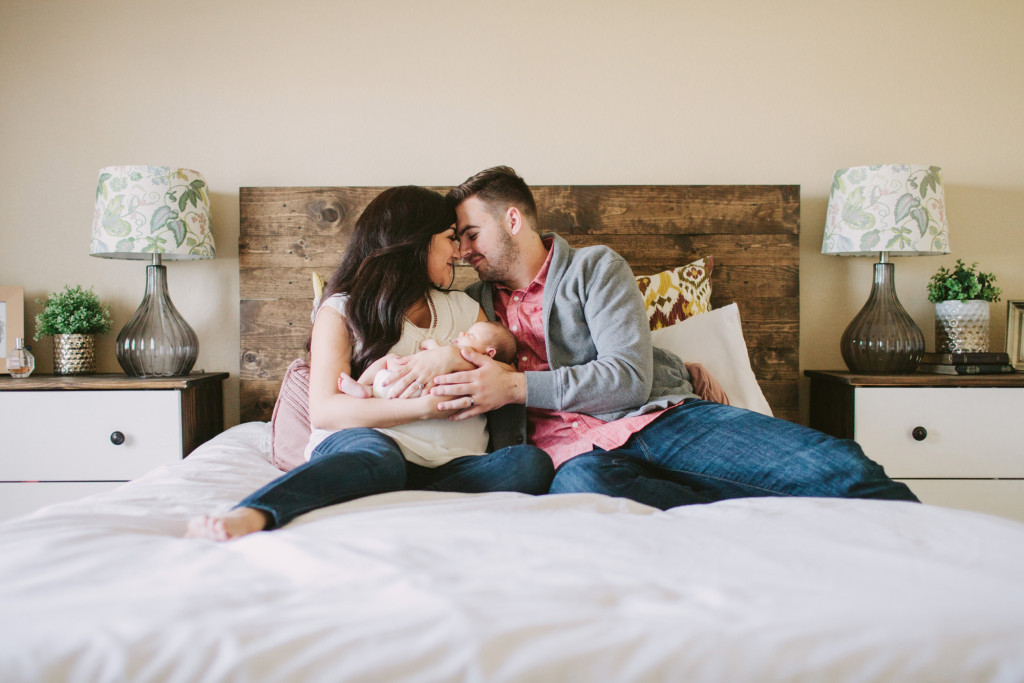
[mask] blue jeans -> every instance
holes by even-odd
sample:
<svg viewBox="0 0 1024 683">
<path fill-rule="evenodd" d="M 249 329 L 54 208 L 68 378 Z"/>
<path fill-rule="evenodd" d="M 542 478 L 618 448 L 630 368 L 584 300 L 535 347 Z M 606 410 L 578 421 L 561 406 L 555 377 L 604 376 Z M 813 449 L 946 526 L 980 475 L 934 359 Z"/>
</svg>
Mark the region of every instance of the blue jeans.
<svg viewBox="0 0 1024 683">
<path fill-rule="evenodd" d="M 428 468 L 407 462 L 393 439 L 371 428 L 354 428 L 335 432 L 317 446 L 309 461 L 271 482 L 242 501 L 237 507 L 248 507 L 262 511 L 267 518 L 267 530 L 283 526 L 299 515 L 316 509 L 370 495 L 407 489 L 475 493 L 494 491 L 513 491 L 531 494 L 546 494 L 554 474 L 550 457 L 537 447 L 527 445 L 507 447 L 486 455 L 461 457 L 435 468 Z"/>
<path fill-rule="evenodd" d="M 662 509 L 739 497 L 773 496 L 847 497 L 918 501 L 906 485 L 890 480 L 881 466 L 868 459 L 855 441 L 838 439 L 800 425 L 730 406 L 692 399 L 660 416 L 620 447 L 610 451 L 599 449 L 572 458 L 557 469 L 551 488 L 551 493 L 594 492 L 630 499 Z"/>
</svg>

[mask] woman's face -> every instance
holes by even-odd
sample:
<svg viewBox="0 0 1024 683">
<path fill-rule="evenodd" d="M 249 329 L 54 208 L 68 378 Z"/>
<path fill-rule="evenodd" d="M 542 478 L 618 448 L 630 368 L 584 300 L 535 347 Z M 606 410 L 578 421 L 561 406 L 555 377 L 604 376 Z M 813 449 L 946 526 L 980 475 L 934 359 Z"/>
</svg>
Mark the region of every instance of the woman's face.
<svg viewBox="0 0 1024 683">
<path fill-rule="evenodd" d="M 444 231 L 434 235 L 430 244 L 428 254 L 428 276 L 433 284 L 445 289 L 449 287 L 453 279 L 455 262 L 460 258 L 459 251 L 459 241 L 455 234 L 454 226 Z"/>
</svg>

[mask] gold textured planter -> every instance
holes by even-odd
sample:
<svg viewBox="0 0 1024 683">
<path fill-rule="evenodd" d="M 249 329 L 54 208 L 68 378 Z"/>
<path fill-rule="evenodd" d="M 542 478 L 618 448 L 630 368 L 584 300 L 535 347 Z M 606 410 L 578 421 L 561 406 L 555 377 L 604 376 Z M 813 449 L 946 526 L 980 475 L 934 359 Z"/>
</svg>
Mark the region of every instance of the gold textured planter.
<svg viewBox="0 0 1024 683">
<path fill-rule="evenodd" d="M 90 374 L 95 372 L 95 351 L 94 334 L 69 334 L 67 335 L 54 335 L 54 372 L 61 375 L 80 374 Z"/>
</svg>

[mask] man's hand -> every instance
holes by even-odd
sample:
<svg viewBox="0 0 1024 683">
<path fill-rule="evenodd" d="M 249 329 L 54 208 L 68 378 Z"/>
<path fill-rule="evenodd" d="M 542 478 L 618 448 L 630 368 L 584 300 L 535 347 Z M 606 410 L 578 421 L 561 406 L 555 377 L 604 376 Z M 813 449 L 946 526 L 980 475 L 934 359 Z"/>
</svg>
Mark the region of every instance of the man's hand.
<svg viewBox="0 0 1024 683">
<path fill-rule="evenodd" d="M 440 376 L 435 378 L 435 385 L 431 392 L 435 396 L 458 396 L 437 406 L 439 410 L 463 409 L 449 419 L 458 420 L 470 418 L 512 403 L 526 404 L 526 383 L 525 374 L 519 372 L 512 367 L 469 349 L 461 349 L 462 357 L 477 367 L 473 370 L 457 372 Z"/>
</svg>

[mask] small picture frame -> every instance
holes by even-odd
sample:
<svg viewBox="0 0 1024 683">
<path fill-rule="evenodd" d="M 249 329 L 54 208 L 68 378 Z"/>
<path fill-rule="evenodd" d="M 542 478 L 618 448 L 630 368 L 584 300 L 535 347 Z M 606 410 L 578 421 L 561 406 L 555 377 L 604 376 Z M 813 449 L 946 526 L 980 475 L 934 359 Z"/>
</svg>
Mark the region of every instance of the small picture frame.
<svg viewBox="0 0 1024 683">
<path fill-rule="evenodd" d="M 1006 351 L 1010 358 L 1010 362 L 1017 371 L 1024 371 L 1024 300 L 1009 300 L 1007 308 L 1006 341 Z"/>
<path fill-rule="evenodd" d="M 15 340 L 19 337 L 24 337 L 24 291 L 22 287 L 10 286 L 0 286 L 0 351 L 2 355 L 0 359 L 0 373 L 7 374 L 7 357 L 15 347 Z"/>
</svg>

